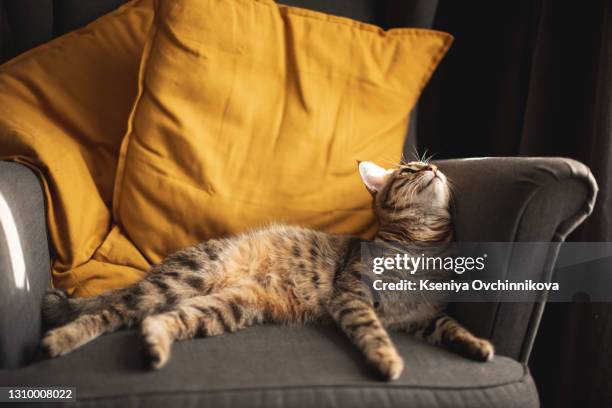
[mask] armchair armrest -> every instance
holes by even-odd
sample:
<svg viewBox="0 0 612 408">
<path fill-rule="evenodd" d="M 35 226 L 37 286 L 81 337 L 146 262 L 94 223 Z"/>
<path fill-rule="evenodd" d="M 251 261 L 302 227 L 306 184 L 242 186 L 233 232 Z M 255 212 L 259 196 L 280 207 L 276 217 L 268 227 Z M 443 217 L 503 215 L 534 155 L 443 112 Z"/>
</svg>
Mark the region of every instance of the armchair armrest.
<svg viewBox="0 0 612 408">
<path fill-rule="evenodd" d="M 561 242 L 592 212 L 597 192 L 597 185 L 593 176 L 586 166 L 574 160 L 561 158 L 515 158 L 493 158 L 442 160 L 435 163 L 449 178 L 455 187 L 453 206 L 456 240 L 467 242 L 554 242 L 553 249 L 546 254 L 534 249 L 533 254 L 510 255 L 508 263 L 515 271 L 524 267 L 543 271 L 549 282 Z M 528 358 L 543 311 L 545 301 L 537 303 L 459 303 L 450 305 L 450 312 L 477 334 L 490 338 L 496 346 L 498 353 L 526 362 Z"/>
<path fill-rule="evenodd" d="M 50 257 L 47 238 L 44 201 L 40 182 L 31 170 L 20 164 L 0 161 L 0 368 L 11 368 L 21 366 L 32 360 L 37 355 L 40 336 L 40 304 L 44 291 L 51 285 L 50 272 Z"/>
</svg>

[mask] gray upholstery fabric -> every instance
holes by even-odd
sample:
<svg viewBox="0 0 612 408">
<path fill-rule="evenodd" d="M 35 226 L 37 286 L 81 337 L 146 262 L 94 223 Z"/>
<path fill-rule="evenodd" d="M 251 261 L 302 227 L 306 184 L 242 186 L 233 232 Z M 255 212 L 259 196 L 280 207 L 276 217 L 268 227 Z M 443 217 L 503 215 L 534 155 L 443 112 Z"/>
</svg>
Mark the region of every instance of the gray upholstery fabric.
<svg viewBox="0 0 612 408">
<path fill-rule="evenodd" d="M 597 185 L 588 168 L 577 161 L 559 158 L 487 158 L 483 159 L 453 160 L 438 161 L 438 165 L 449 177 L 455 186 L 454 212 L 456 240 L 466 242 L 561 242 L 592 211 L 597 192 Z M 542 301 L 536 304 L 512 303 L 464 303 L 451 305 L 452 313 L 475 333 L 493 340 L 498 352 L 525 362 L 528 358 L 544 305 Z M 529 269 L 537 273 L 544 273 L 549 279 L 557 253 L 543 254 L 535 250 L 531 253 L 511 253 L 505 266 L 509 272 Z"/>
<path fill-rule="evenodd" d="M 122 332 L 104 336 L 79 350 L 60 358 L 41 362 L 19 370 L 0 372 L 0 385 L 12 384 L 69 385 L 77 387 L 78 406 L 97 407 L 170 407 L 174 406 L 199 407 L 469 407 L 534 407 L 538 405 L 537 393 L 527 370 L 523 365 L 504 357 L 498 357 L 488 363 L 473 362 L 451 353 L 431 346 L 400 333 L 394 334 L 394 340 L 406 361 L 407 369 L 398 381 L 390 383 L 377 380 L 348 340 L 333 326 L 284 327 L 276 326 L 261 326 L 227 335 L 177 343 L 173 347 L 173 355 L 167 366 L 160 371 L 148 371 L 138 337 L 134 332 Z"/>
<path fill-rule="evenodd" d="M 42 191 L 38 178 L 27 168 L 18 164 L 0 161 L 0 367 L 15 367 L 29 362 L 37 353 L 40 335 L 40 300 L 45 289 L 50 286 L 50 259 L 47 241 L 44 205 Z"/>
<path fill-rule="evenodd" d="M 176 344 L 171 365 L 159 372 L 146 372 L 137 335 L 126 332 L 106 336 L 63 358 L 40 362 L 21 369 L 0 371 L 0 384 L 77 385 L 81 402 L 84 406 L 165 406 L 171 404 L 230 406 L 403 406 L 537 406 L 537 395 L 530 376 L 522 365 L 504 357 L 497 357 L 491 364 L 479 364 L 418 342 L 402 334 L 393 335 L 407 362 L 407 370 L 399 382 L 391 384 L 376 382 L 358 354 L 334 327 L 293 328 L 268 326 L 216 338 L 202 339 Z M 591 211 L 597 188 L 587 168 L 579 163 L 567 159 L 488 158 L 480 160 L 451 160 L 437 163 L 456 185 L 455 212 L 457 239 L 467 241 L 491 240 L 496 241 L 560 241 Z M 533 336 L 537 327 L 542 304 L 454 304 L 454 314 L 475 331 L 492 338 L 501 353 L 526 361 Z M 29 194 L 19 197 L 6 187 L 1 191 L 11 191 L 12 208 L 22 209 L 31 198 L 26 186 L 36 187 L 40 198 L 38 182 L 28 170 L 20 169 L 31 178 L 20 182 L 19 191 Z M 28 292 L 27 301 L 33 313 L 26 326 L 35 327 L 38 321 L 36 296 Z M 5 322 L 22 322 L 22 311 L 3 307 Z M 48 267 L 37 276 L 31 275 L 32 284 L 41 289 L 48 283 Z M 553 258 L 532 260 L 541 269 L 551 268 Z M 12 291 L 5 297 L 11 305 L 17 297 Z M 17 348 L 11 346 L 3 350 L 6 356 Z"/>
<path fill-rule="evenodd" d="M 509 360 L 501 358 L 491 365 L 464 366 L 467 362 L 442 350 L 431 349 L 400 336 L 398 341 L 404 355 L 409 356 L 407 373 L 420 373 L 414 377 L 404 377 L 406 387 L 377 384 L 364 393 L 361 381 L 368 377 L 359 355 L 346 345 L 342 337 L 329 337 L 331 332 L 308 329 L 254 328 L 246 333 L 179 344 L 172 364 L 179 373 L 189 372 L 189 362 L 200 344 L 222 344 L 238 357 L 226 368 L 231 373 L 254 376 L 258 381 L 268 378 L 267 388 L 239 377 L 237 381 L 221 375 L 222 360 L 217 361 L 214 372 L 197 373 L 198 382 L 209 385 L 220 379 L 218 383 L 235 388 L 250 384 L 249 390 L 237 392 L 221 391 L 196 391 L 179 395 L 169 391 L 148 396 L 125 397 L 120 403 L 136 403 L 145 397 L 147 404 L 191 401 L 195 404 L 214 401 L 216 405 L 245 403 L 252 400 L 267 404 L 278 400 L 288 404 L 298 398 L 320 404 L 331 401 L 374 402 L 370 397 L 394 406 L 396 402 L 428 405 L 436 403 L 440 406 L 474 406 L 479 400 L 483 407 L 507 399 L 520 402 L 521 407 L 537 401 L 529 375 L 502 387 L 483 387 L 478 381 L 493 380 L 512 371 Z M 560 240 L 591 211 L 597 188 L 587 168 L 577 162 L 563 159 L 488 158 L 481 160 L 451 160 L 438 163 L 456 185 L 455 213 L 457 238 L 464 241 L 530 241 Z M 1 285 L 3 340 L 0 350 L 5 366 L 14 366 L 31 358 L 38 336 L 40 292 L 48 285 L 48 254 L 46 250 L 41 193 L 37 178 L 27 169 L 15 164 L 0 163 L 0 193 L 9 203 L 19 228 L 27 259 L 37 263 L 27 268 L 31 291 L 9 291 L 10 285 Z M 40 363 L 15 371 L 5 371 L 0 374 L 0 384 L 38 383 L 75 384 L 101 406 L 108 405 L 116 399 L 100 399 L 100 393 L 122 385 L 125 393 L 151 382 L 157 391 L 161 385 L 147 376 L 133 376 L 141 370 L 141 360 L 136 358 L 138 346 L 135 337 L 122 333 L 103 338 L 65 358 Z M 470 304 L 453 304 L 453 313 L 465 324 L 479 334 L 492 338 L 499 352 L 526 362 L 543 304 Z M 326 387 L 306 382 L 300 387 L 288 386 L 293 374 L 285 372 L 293 365 L 297 365 L 307 381 L 322 380 Z M 478 389 L 457 389 L 449 381 L 448 373 L 461 373 L 467 384 L 478 385 Z M 348 360 L 340 364 L 338 358 L 351 360 L 350 365 L 361 378 L 355 385 L 331 386 L 342 380 L 348 380 Z M 540 268 L 551 268 L 553 259 L 532 261 Z M 307 343 L 311 348 L 286 350 L 292 342 Z M 334 344 L 344 344 L 333 352 L 323 346 L 330 338 Z M 497 372 L 486 371 L 500 361 L 509 364 Z M 321 357 L 332 362 L 331 366 L 312 367 Z M 414 383 L 428 378 L 435 390 L 417 387 L 428 383 Z M 257 359 L 252 362 L 243 353 L 258 350 Z M 1 278 L 7 280 L 13 275 L 4 265 Z M 276 368 L 266 367 L 260 360 L 277 362 Z M 197 361 L 208 361 L 215 357 L 214 353 Z M 165 384 L 171 379 L 160 376 L 159 382 Z M 182 361 L 180 355 L 184 347 L 188 354 Z M 268 377 L 276 372 L 283 374 L 278 377 Z M 7 265 L 7 255 L 0 258 Z M 422 355 L 432 356 L 422 360 L 418 358 Z"/>
<path fill-rule="evenodd" d="M 449 174 L 457 188 L 454 202 L 457 221 L 457 239 L 463 241 L 561 241 L 592 212 L 598 189 L 596 182 L 589 169 L 581 163 L 571 159 L 548 157 L 511 157 L 507 158 L 491 157 L 485 158 L 445 160 L 436 162 L 442 170 Z M 563 200 L 549 196 L 556 190 L 563 194 Z M 490 222 L 473 222 L 479 220 L 494 220 L 494 229 Z M 524 213 L 530 209 L 536 213 Z M 559 202 L 568 200 L 572 204 Z M 553 210 L 555 216 L 550 216 Z"/>
</svg>

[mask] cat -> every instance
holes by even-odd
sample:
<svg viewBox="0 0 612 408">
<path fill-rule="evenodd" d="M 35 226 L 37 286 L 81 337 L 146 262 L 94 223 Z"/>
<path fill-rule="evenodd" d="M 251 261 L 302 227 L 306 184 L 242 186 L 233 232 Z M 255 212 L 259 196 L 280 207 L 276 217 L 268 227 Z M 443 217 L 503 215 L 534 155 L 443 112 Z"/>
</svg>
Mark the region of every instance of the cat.
<svg viewBox="0 0 612 408">
<path fill-rule="evenodd" d="M 376 294 L 367 283 L 368 272 L 360 253 L 361 240 L 354 236 L 329 234 L 296 226 L 277 225 L 228 238 L 212 239 L 169 255 L 161 264 L 152 267 L 144 280 L 132 286 L 89 298 L 68 298 L 64 292 L 51 288 L 43 299 L 42 317 L 49 330 L 42 339 L 42 346 L 51 357 L 61 356 L 105 333 L 138 325 L 153 367 L 159 369 L 169 360 L 172 342 L 202 336 L 213 336 L 236 331 L 260 323 L 302 323 L 332 319 L 362 353 L 367 361 L 386 380 L 396 380 L 403 371 L 404 363 L 388 334 L 387 329 L 405 331 L 434 344 L 446 347 L 469 358 L 485 362 L 493 357 L 494 349 L 489 341 L 475 336 L 444 312 L 445 302 Z M 359 162 L 358 171 L 365 186 L 372 196 L 372 208 L 379 225 L 374 243 L 448 243 L 453 238 L 449 186 L 446 176 L 434 165 L 424 162 L 404 163 L 393 169 L 384 169 L 370 162 Z"/>
</svg>

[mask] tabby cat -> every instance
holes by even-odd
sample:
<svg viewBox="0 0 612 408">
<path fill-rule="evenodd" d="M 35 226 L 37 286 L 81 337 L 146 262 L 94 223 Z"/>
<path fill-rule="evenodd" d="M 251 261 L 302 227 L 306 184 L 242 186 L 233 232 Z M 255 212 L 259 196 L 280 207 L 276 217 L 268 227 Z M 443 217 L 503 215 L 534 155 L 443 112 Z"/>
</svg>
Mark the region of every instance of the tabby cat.
<svg viewBox="0 0 612 408">
<path fill-rule="evenodd" d="M 41 341 L 44 348 L 52 358 L 68 353 L 104 333 L 138 325 L 150 356 L 152 367 L 159 368 L 167 364 L 173 341 L 233 332 L 259 323 L 304 323 L 331 318 L 364 355 L 368 362 L 387 380 L 397 379 L 405 366 L 385 328 L 406 331 L 433 344 L 444 346 L 472 359 L 483 361 L 491 359 L 494 353 L 491 343 L 476 337 L 443 312 L 445 305 L 441 302 L 375 295 L 365 279 L 369 273 L 360 255 L 360 240 L 352 236 L 329 234 L 300 227 L 278 225 L 228 238 L 210 240 L 176 252 L 151 269 L 144 280 L 132 286 L 95 297 L 70 299 L 59 290 L 49 290 L 43 301 L 43 318 L 50 329 Z M 411 162 L 388 171 L 370 162 L 360 162 L 359 172 L 366 187 L 373 197 L 373 209 L 379 223 L 379 230 L 374 240 L 379 243 L 449 242 L 452 238 L 451 216 L 449 211 L 450 193 L 446 177 L 432 163 Z"/>
</svg>

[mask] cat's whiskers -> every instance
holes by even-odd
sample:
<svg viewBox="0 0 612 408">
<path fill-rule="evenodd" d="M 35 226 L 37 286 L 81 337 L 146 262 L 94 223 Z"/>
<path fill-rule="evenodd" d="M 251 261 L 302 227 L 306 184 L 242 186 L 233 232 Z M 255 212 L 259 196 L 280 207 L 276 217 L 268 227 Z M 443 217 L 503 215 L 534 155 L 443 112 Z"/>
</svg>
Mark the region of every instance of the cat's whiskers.
<svg viewBox="0 0 612 408">
<path fill-rule="evenodd" d="M 428 164 L 432 161 L 431 160 L 438 154 L 435 152 L 433 153 L 427 157 L 423 159 L 423 162 L 427 164 Z"/>
<path fill-rule="evenodd" d="M 427 155 L 428 151 L 429 150 L 425 149 L 421 158 L 420 157 L 420 161 L 425 163 L 425 156 Z"/>
</svg>

